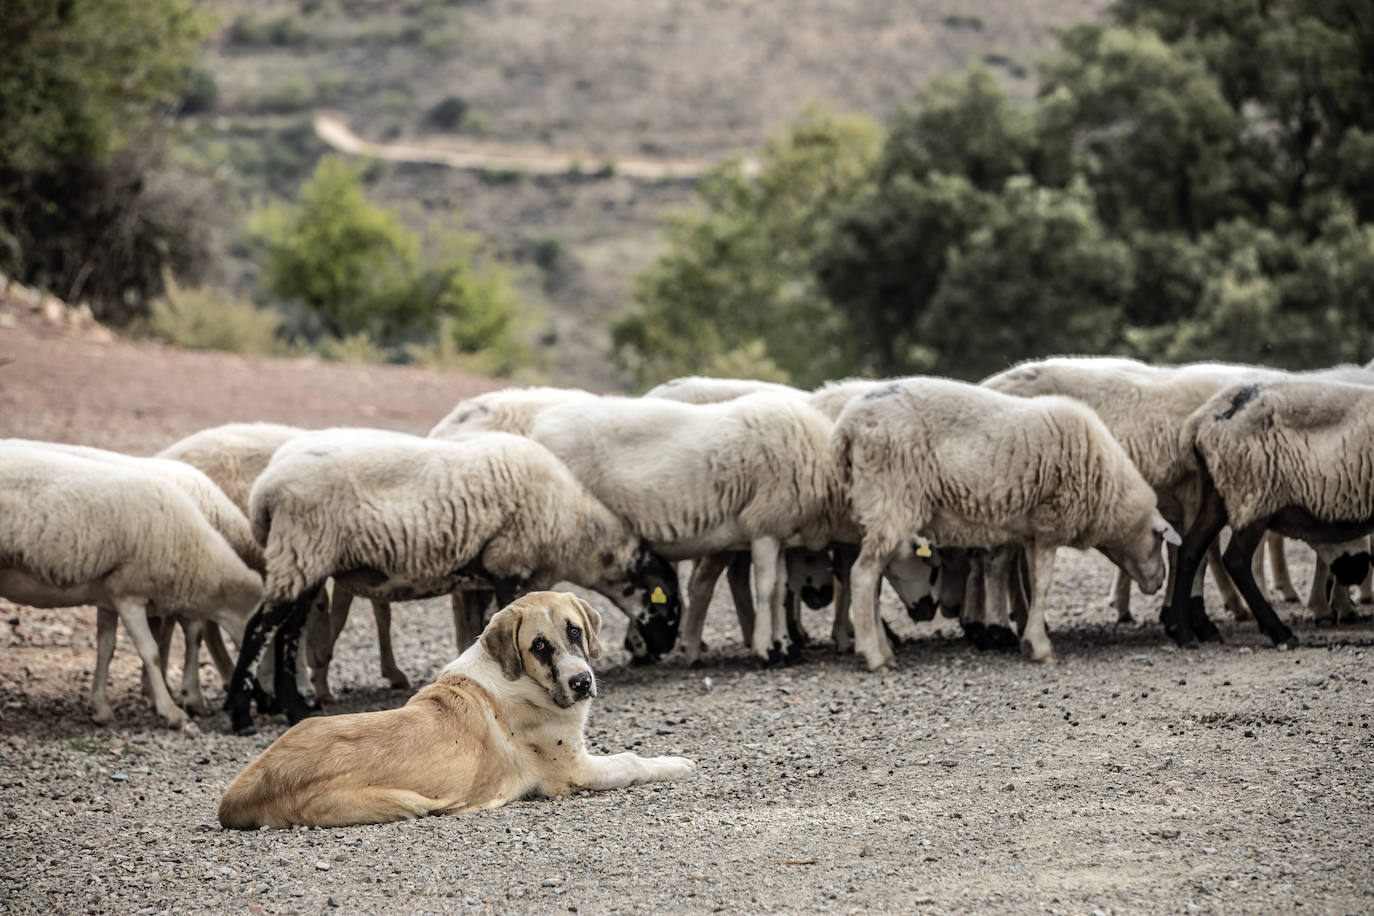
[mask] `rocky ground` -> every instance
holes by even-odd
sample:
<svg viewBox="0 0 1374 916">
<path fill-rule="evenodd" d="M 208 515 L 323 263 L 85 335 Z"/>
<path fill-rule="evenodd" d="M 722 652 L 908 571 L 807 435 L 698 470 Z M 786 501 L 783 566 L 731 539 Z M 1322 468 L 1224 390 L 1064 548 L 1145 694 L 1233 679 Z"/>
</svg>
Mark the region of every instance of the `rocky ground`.
<svg viewBox="0 0 1374 916">
<path fill-rule="evenodd" d="M 950 624 L 916 626 L 887 610 L 903 637 L 895 672 L 875 677 L 820 643 L 799 667 L 761 672 L 743 650 L 723 586 L 707 624 L 707 667 L 692 671 L 675 656 L 653 669 L 630 669 L 619 646 L 625 623 L 606 603 L 608 652 L 589 732 L 595 748 L 693 757 L 699 773 L 689 781 L 512 805 L 484 813 L 352 829 L 225 833 L 214 820 L 221 790 L 283 727 L 268 721 L 258 736 L 232 737 L 222 712 L 185 734 L 164 730 L 139 696 L 136 654 L 121 635 L 110 689 L 119 724 L 105 729 L 89 723 L 86 701 L 94 655 L 94 612 L 0 609 L 0 909 L 4 912 L 657 912 L 804 910 L 855 912 L 1359 912 L 1371 909 L 1374 791 L 1371 787 L 1371 631 L 1365 624 L 1318 631 L 1290 604 L 1304 646 L 1279 653 L 1245 624 L 1224 624 L 1225 644 L 1187 653 L 1170 648 L 1151 617 L 1155 599 L 1135 599 L 1148 624 L 1116 627 L 1106 606 L 1110 569 L 1099 558 L 1067 552 L 1058 565 L 1049 621 L 1059 661 L 1050 667 L 969 648 Z M 54 435 L 149 452 L 196 425 L 258 415 L 300 423 L 357 422 L 424 430 L 474 381 L 369 368 L 356 377 L 325 377 L 345 367 L 297 366 L 299 389 L 282 380 L 287 367 L 184 354 L 117 341 L 89 342 L 11 322 L 0 330 L 0 384 L 0 435 Z M 335 713 L 397 706 L 408 693 L 381 687 L 373 623 L 361 608 L 343 635 L 334 670 Z M 418 685 L 455 655 L 447 608 L 441 600 L 396 607 L 397 659 Z M 819 611 L 805 618 L 813 636 L 830 631 Z M 220 691 L 209 664 L 201 671 L 215 697 Z M 1291 547 L 1299 579 L 1310 567 Z"/>
</svg>

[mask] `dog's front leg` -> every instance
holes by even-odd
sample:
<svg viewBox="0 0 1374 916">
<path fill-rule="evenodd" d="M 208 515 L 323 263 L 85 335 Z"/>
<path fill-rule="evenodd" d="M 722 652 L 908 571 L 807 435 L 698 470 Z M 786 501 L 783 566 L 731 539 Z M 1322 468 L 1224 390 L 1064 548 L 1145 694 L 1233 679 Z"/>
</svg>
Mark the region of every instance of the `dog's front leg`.
<svg viewBox="0 0 1374 916">
<path fill-rule="evenodd" d="M 678 756 L 642 757 L 630 752 L 601 757 L 581 755 L 574 765 L 571 788 L 598 790 L 621 788 L 644 783 L 684 779 L 694 774 L 697 765 L 691 760 Z"/>
</svg>

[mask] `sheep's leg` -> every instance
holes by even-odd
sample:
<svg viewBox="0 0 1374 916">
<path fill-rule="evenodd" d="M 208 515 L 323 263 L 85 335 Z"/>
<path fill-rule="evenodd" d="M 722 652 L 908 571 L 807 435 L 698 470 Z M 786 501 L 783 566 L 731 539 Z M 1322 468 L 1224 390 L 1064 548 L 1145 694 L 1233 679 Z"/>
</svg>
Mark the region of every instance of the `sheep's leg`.
<svg viewBox="0 0 1374 916">
<path fill-rule="evenodd" d="M 950 619 L 959 619 L 966 599 L 969 576 L 969 559 L 967 550 L 957 549 L 943 549 L 941 553 L 942 565 L 940 569 L 938 599 L 941 616 Z"/>
<path fill-rule="evenodd" d="M 688 598 L 686 612 L 681 623 L 679 640 L 688 664 L 694 666 L 700 664 L 702 635 L 705 619 L 717 580 L 729 563 L 731 556 L 728 552 L 718 552 L 698 559 L 694 564 L 688 584 Z"/>
<path fill-rule="evenodd" d="M 300 692 L 297 674 L 299 658 L 299 641 L 311 609 L 315 603 L 313 594 L 308 601 L 297 601 L 277 631 L 275 651 L 276 663 L 275 673 L 276 698 L 289 723 L 293 725 L 305 718 L 314 710 Z"/>
<path fill-rule="evenodd" d="M 1287 648 L 1297 647 L 1298 641 L 1291 631 L 1277 616 L 1251 573 L 1250 560 L 1262 541 L 1267 528 L 1267 519 L 1252 524 L 1239 531 L 1233 531 L 1232 538 L 1223 556 L 1226 567 L 1253 612 L 1261 631 L 1277 645 Z"/>
<path fill-rule="evenodd" d="M 116 611 L 135 645 L 148 675 L 155 709 L 168 725 L 175 728 L 184 728 L 189 720 L 184 711 L 177 707 L 171 696 L 162 673 L 162 662 L 158 655 L 157 641 L 150 629 L 146 612 L 147 601 L 126 598 L 116 602 Z"/>
<path fill-rule="evenodd" d="M 195 715 L 206 716 L 210 715 L 210 711 L 202 693 L 199 674 L 200 660 L 200 650 L 204 625 L 202 620 L 194 618 L 177 618 L 183 632 L 184 652 L 183 669 L 179 693 L 184 708 Z"/>
<path fill-rule="evenodd" d="M 251 706 L 257 684 L 253 674 L 265 645 L 299 606 L 301 615 L 306 615 L 323 585 L 322 581 L 304 590 L 294 599 L 265 604 L 257 609 L 248 621 L 239 649 L 239 654 L 228 688 L 228 695 L 225 706 L 230 713 L 232 728 L 236 733 L 245 734 L 253 731 Z"/>
<path fill-rule="evenodd" d="M 756 610 L 753 643 L 753 652 L 768 664 L 780 664 L 786 656 L 790 643 L 788 637 L 779 594 L 782 548 L 781 540 L 765 537 L 752 541 L 750 550 L 755 582 Z"/>
<path fill-rule="evenodd" d="M 852 568 L 857 558 L 857 551 L 850 545 L 836 545 L 834 549 L 835 607 L 832 628 L 832 639 L 839 654 L 845 654 L 851 651 L 853 630 L 850 613 L 852 592 L 851 583 Z"/>
<path fill-rule="evenodd" d="M 1045 620 L 1045 609 L 1052 576 L 1056 552 L 1054 548 L 1044 548 L 1036 546 L 1029 557 L 1033 565 L 1030 576 L 1032 589 L 1022 646 L 1033 662 L 1050 663 L 1054 662 L 1053 648 L 1047 634 Z"/>
<path fill-rule="evenodd" d="M 984 602 L 982 610 L 982 628 L 975 641 L 975 646 L 981 650 L 999 649 L 1007 647 L 1008 642 L 1007 636 L 1011 636 L 1011 645 L 1020 645 L 1011 630 L 1008 612 L 1010 577 L 1013 559 L 1012 548 L 1000 547 L 989 551 L 983 567 L 984 591 Z"/>
<path fill-rule="evenodd" d="M 871 671 L 887 670 L 892 664 L 893 655 L 890 645 L 886 646 L 887 638 L 878 625 L 878 592 L 882 574 L 893 551 L 893 545 L 868 535 L 852 568 L 851 575 L 850 614 L 855 633 L 855 649 L 865 660 Z"/>
<path fill-rule="evenodd" d="M 787 624 L 787 630 L 794 650 L 800 658 L 798 650 L 810 642 L 810 638 L 803 627 L 798 593 L 787 587 L 785 591 L 785 612 Z"/>
<path fill-rule="evenodd" d="M 1204 562 L 1208 550 L 1227 521 L 1226 508 L 1213 483 L 1204 477 L 1201 505 L 1178 550 L 1176 579 L 1170 602 L 1161 609 L 1161 617 L 1166 633 L 1180 645 L 1189 648 L 1197 648 L 1199 634 L 1195 632 L 1193 622 L 1197 612 L 1193 607 L 1194 590 L 1205 571 Z"/>
<path fill-rule="evenodd" d="M 334 698 L 328 682 L 328 675 L 337 639 L 346 624 L 354 595 L 336 581 L 331 594 L 325 589 L 319 590 L 317 599 L 308 613 L 305 626 L 306 638 L 306 655 L 311 671 L 310 678 L 313 691 L 320 702 L 332 702 Z"/>
<path fill-rule="evenodd" d="M 1374 562 L 1371 566 L 1365 577 L 1359 586 L 1358 599 L 1361 604 L 1369 604 L 1374 603 Z M 1374 556 L 1374 536 L 1370 536 L 1367 547 L 1372 556 Z"/>
<path fill-rule="evenodd" d="M 488 603 L 494 599 L 494 593 L 488 590 L 455 591 L 451 596 L 452 609 L 458 653 L 462 654 L 480 635 L 483 629 L 483 616 Z"/>
<path fill-rule="evenodd" d="M 1284 600 L 1295 602 L 1300 598 L 1292 581 L 1290 569 L 1287 563 L 1284 538 L 1276 532 L 1268 532 L 1265 539 L 1265 547 L 1270 570 L 1272 590 L 1277 590 Z"/>
<path fill-rule="evenodd" d="M 392 688 L 406 690 L 410 689 L 410 683 L 407 677 L 400 669 L 394 657 L 391 633 L 391 610 L 389 602 L 373 600 L 372 605 L 378 638 L 381 672 Z"/>
<path fill-rule="evenodd" d="M 1220 542 L 1218 538 L 1208 547 L 1207 560 L 1225 607 L 1236 621 L 1243 621 L 1251 618 L 1251 613 L 1223 563 Z M 1203 593 L 1200 579 L 1192 595 L 1195 604 L 1201 602 Z"/>
<path fill-rule="evenodd" d="M 1335 615 L 1330 602 L 1331 585 L 1332 579 L 1329 567 L 1319 554 L 1315 557 L 1311 587 L 1307 603 L 1308 608 L 1317 622 L 1335 622 Z"/>
<path fill-rule="evenodd" d="M 161 674 L 166 684 L 169 651 L 175 620 L 169 615 L 148 617 L 149 629 L 154 637 L 161 666 Z M 153 700 L 152 680 L 148 671 L 144 669 L 141 673 L 141 693 L 146 699 Z"/>
<path fill-rule="evenodd" d="M 227 685 L 232 677 L 234 662 L 229 655 L 223 640 L 220 627 L 214 621 L 206 621 L 203 632 L 204 642 L 223 684 Z M 240 641 L 243 635 L 239 633 Z"/>
<path fill-rule="evenodd" d="M 727 572 L 727 579 L 744 643 L 748 647 L 751 642 L 755 618 L 755 610 L 750 583 L 751 564 L 750 553 L 746 551 L 736 551 L 731 556 L 731 560 Z"/>
<path fill-rule="evenodd" d="M 1130 608 L 1130 597 L 1131 581 L 1129 577 L 1120 567 L 1116 567 L 1112 588 L 1112 605 L 1117 610 L 1117 623 L 1130 623 L 1134 621 Z"/>
<path fill-rule="evenodd" d="M 961 627 L 967 640 L 976 647 L 981 647 L 984 638 L 987 597 L 985 583 L 985 551 L 970 552 L 969 558 L 963 614 L 960 619 Z"/>
<path fill-rule="evenodd" d="M 109 664 L 115 648 L 119 616 L 116 612 L 105 608 L 97 608 L 97 654 L 91 689 L 90 700 L 92 708 L 92 719 L 98 724 L 105 725 L 112 724 L 115 718 L 107 696 Z"/>
</svg>

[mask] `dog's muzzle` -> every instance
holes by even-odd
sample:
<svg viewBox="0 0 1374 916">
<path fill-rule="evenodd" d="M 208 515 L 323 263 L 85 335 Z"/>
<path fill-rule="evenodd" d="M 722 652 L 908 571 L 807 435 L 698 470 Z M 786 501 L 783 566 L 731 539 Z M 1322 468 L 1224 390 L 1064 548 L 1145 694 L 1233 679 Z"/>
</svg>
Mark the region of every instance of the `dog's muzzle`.
<svg viewBox="0 0 1374 916">
<path fill-rule="evenodd" d="M 590 672 L 582 672 L 568 679 L 568 685 L 575 699 L 579 700 L 588 698 L 592 692 L 594 682 Z"/>
</svg>

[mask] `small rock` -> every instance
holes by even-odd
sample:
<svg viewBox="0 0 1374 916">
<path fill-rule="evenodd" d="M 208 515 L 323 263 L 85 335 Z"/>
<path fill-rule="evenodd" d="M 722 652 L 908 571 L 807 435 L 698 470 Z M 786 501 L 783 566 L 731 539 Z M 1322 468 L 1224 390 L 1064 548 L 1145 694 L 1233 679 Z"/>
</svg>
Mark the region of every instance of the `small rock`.
<svg viewBox="0 0 1374 916">
<path fill-rule="evenodd" d="M 329 863 L 322 860 L 314 862 L 314 867 L 318 870 L 322 871 L 326 871 L 330 870 L 331 865 L 330 867 Z"/>
<path fill-rule="evenodd" d="M 338 899 L 335 895 L 329 895 L 327 899 L 327 905 L 330 907 L 336 908 L 340 906 L 340 903 Z"/>
<path fill-rule="evenodd" d="M 1158 835 L 1164 839 L 1177 839 L 1180 835 L 1180 831 L 1175 828 L 1163 828 L 1158 831 Z"/>
<path fill-rule="evenodd" d="M 1014 791 L 1014 784 L 1009 782 L 1002 787 L 1002 791 L 1006 791 L 1009 792 Z"/>
<path fill-rule="evenodd" d="M 859 857 L 871 857 L 875 855 L 875 852 L 872 846 L 866 844 L 861 849 L 859 853 Z"/>
</svg>

